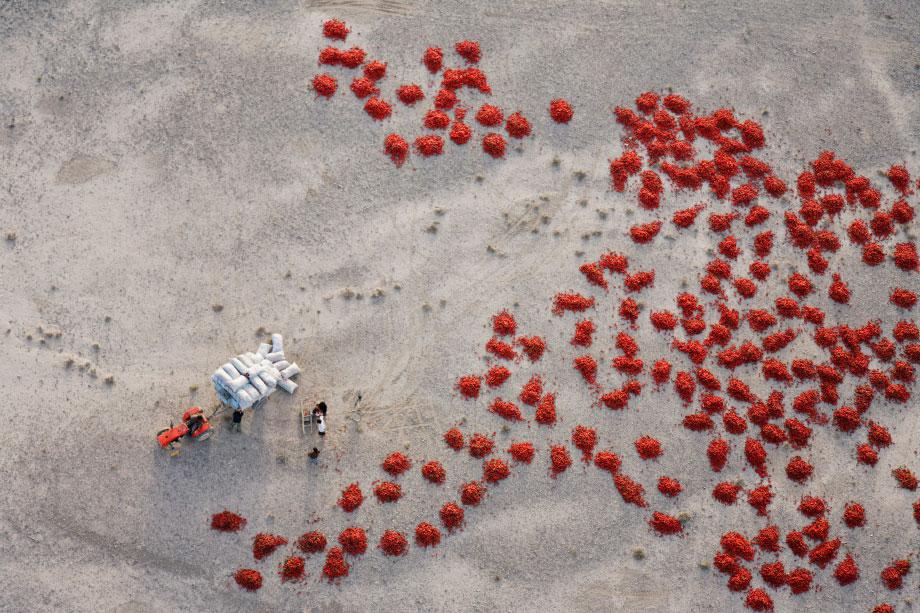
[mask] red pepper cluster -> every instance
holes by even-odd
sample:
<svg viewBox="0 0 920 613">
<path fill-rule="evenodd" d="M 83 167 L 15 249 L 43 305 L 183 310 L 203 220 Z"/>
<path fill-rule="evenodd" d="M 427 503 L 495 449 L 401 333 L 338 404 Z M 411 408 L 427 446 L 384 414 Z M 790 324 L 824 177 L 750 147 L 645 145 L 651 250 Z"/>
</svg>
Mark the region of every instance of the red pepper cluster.
<svg viewBox="0 0 920 613">
<path fill-rule="evenodd" d="M 430 98 L 433 107 L 424 111 L 421 122 L 423 129 L 433 132 L 417 136 L 413 143 L 415 151 L 424 158 L 444 154 L 445 136 L 456 146 L 466 145 L 473 136 L 472 126 L 465 121 L 467 110 L 464 101 L 468 95 L 470 103 L 493 93 L 485 72 L 479 66 L 483 53 L 477 41 L 463 40 L 454 44 L 454 52 L 464 61 L 465 67 L 446 67 L 444 50 L 439 47 L 428 47 L 420 59 L 433 77 L 440 75 L 440 82 L 425 89 L 416 83 L 400 85 L 393 90 L 394 98 L 409 109 Z M 363 110 L 375 121 L 384 121 L 393 114 L 394 108 L 381 91 L 388 69 L 387 63 L 379 60 L 370 60 L 365 50 L 355 45 L 348 49 L 328 46 L 319 51 L 318 63 L 331 71 L 342 70 L 342 79 L 350 71 L 363 70 L 353 77 L 349 88 L 357 100 L 364 101 Z M 494 158 L 504 158 L 507 148 L 506 138 L 499 130 L 502 126 L 509 138 L 520 140 L 532 135 L 532 122 L 519 110 L 506 115 L 500 107 L 487 103 L 481 105 L 475 114 L 475 121 L 485 129 L 481 142 L 483 152 Z M 384 139 L 384 151 L 398 168 L 408 159 L 410 151 L 409 141 L 397 133 L 390 133 Z M 318 97 L 332 98 L 338 90 L 338 80 L 332 73 L 324 72 L 313 76 L 312 86 Z M 556 123 L 567 124 L 574 115 L 571 104 L 563 99 L 553 99 L 548 106 L 549 117 Z M 324 22 L 323 33 L 327 38 L 344 42 L 351 32 L 345 23 L 335 19 Z"/>
<path fill-rule="evenodd" d="M 640 255 L 601 252 L 579 265 L 574 286 L 553 294 L 545 308 L 557 330 L 530 336 L 530 324 L 506 309 L 492 316 L 484 353 L 485 367 L 452 380 L 461 398 L 488 408 L 475 416 L 511 428 L 529 427 L 530 420 L 550 429 L 557 421 L 557 382 L 541 371 L 548 338 L 572 338 L 553 350 L 577 372 L 600 409 L 596 420 L 614 422 L 652 396 L 683 410 L 676 418 L 697 442 L 686 451 L 665 438 L 670 424 L 644 424 L 659 430 L 632 442 L 641 461 L 662 458 L 662 439 L 694 478 L 658 475 L 655 489 L 622 472 L 620 455 L 608 449 L 594 453 L 602 427 L 576 425 L 570 440 L 588 465 L 608 473 L 622 502 L 639 508 L 654 535 L 678 535 L 693 529 L 676 506 L 685 486 L 702 487 L 721 505 L 744 507 L 746 525 L 723 535 L 713 561 L 730 591 L 743 592 L 746 607 L 763 612 L 774 607 L 770 592 L 788 586 L 793 596 L 810 591 L 818 573 L 827 572 L 842 586 L 877 576 L 893 590 L 911 568 L 900 561 L 871 573 L 861 572 L 861 551 L 844 540 L 866 524 L 868 500 L 828 500 L 808 492 L 827 468 L 810 447 L 818 437 L 869 472 L 896 442 L 888 428 L 909 405 L 920 359 L 920 329 L 912 318 L 920 259 L 906 227 L 914 218 L 912 178 L 904 165 L 887 169 L 887 186 L 871 180 L 829 151 L 821 152 L 796 178 L 783 177 L 766 160 L 763 127 L 725 107 L 703 114 L 680 95 L 646 92 L 635 98 L 634 108 L 616 107 L 613 119 L 623 130 L 622 147 L 609 166 L 613 194 L 629 192 L 640 216 L 624 233 L 623 242 Z M 434 107 L 425 110 L 422 125 L 431 132 L 414 139 L 415 150 L 424 156 L 441 154 L 446 131 L 457 146 L 473 136 L 460 95 L 491 94 L 478 43 L 466 40 L 454 46 L 462 66 L 444 67 L 445 51 L 432 46 L 423 54 L 422 63 L 441 80 L 436 94 L 411 83 L 395 89 L 395 99 L 408 108 L 431 98 Z M 548 452 L 552 478 L 576 479 L 568 446 L 544 440 L 512 443 L 505 452 L 495 449 L 495 437 L 451 428 L 442 437 L 451 450 L 468 449 L 482 480 L 459 485 L 460 503 L 448 502 L 440 508 L 441 524 L 449 533 L 464 523 L 464 507 L 480 506 L 488 489 L 513 476 L 503 454 L 515 461 L 515 479 L 523 478 L 536 454 Z M 328 48 L 320 53 L 320 64 L 364 71 L 350 87 L 372 118 L 385 121 L 395 109 L 379 92 L 387 65 L 367 59 L 364 50 Z M 673 271 L 656 272 L 642 260 L 642 249 L 666 250 L 665 236 L 681 241 L 692 234 L 712 244 L 711 254 L 698 271 L 681 270 L 690 282 L 678 288 Z M 533 130 L 527 117 L 484 102 L 474 111 L 475 124 L 494 131 L 483 135 L 482 148 L 495 158 L 506 155 L 506 138 L 526 138 Z M 900 466 L 890 473 L 903 496 L 894 502 L 920 525 L 920 501 L 905 498 L 919 486 L 914 467 Z M 806 520 L 782 526 L 769 522 L 773 501 L 790 493 L 801 499 L 799 510 Z M 338 537 L 346 555 L 360 555 L 367 548 L 365 531 L 353 526 Z M 408 140 L 392 133 L 385 139 L 385 151 L 399 165 L 409 157 Z M 403 533 L 387 530 L 379 544 L 387 555 L 401 555 L 409 544 Z M 323 572 L 331 579 L 347 575 L 342 548 L 331 549 Z M 440 544 L 441 532 L 425 521 L 416 527 L 416 543 L 424 548 Z M 411 459 L 396 451 L 381 468 L 395 477 L 411 468 Z M 429 488 L 446 481 L 446 473 L 436 460 L 421 467 Z M 571 104 L 553 99 L 549 115 L 560 124 L 573 119 Z M 318 95 L 333 96 L 337 85 L 331 75 L 318 75 L 313 82 Z M 329 22 L 323 32 L 342 41 L 349 35 L 346 24 Z M 383 502 L 402 486 L 384 481 L 374 491 Z M 496 395 L 508 381 L 521 405 Z M 864 272 L 884 298 L 865 295 Z M 789 243 L 781 261 L 772 254 L 778 239 Z M 644 473 L 658 463 L 637 461 Z M 874 315 L 867 320 L 856 315 L 868 307 Z M 688 208 L 685 195 L 703 200 Z M 882 326 L 881 319 L 900 320 L 893 326 Z M 613 340 L 597 331 L 613 328 Z M 705 209 L 706 223 L 695 223 Z"/>
</svg>

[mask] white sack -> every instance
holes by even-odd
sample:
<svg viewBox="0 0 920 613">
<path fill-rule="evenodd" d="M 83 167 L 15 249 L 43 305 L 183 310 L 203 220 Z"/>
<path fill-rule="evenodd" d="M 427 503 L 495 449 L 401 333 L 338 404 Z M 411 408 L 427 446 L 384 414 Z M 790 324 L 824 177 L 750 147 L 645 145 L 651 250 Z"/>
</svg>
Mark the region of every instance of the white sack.
<svg viewBox="0 0 920 613">
<path fill-rule="evenodd" d="M 296 363 L 289 366 L 280 372 L 283 379 L 289 379 L 296 375 L 300 373 L 300 369 Z"/>
<path fill-rule="evenodd" d="M 278 387 L 290 394 L 293 394 L 297 387 L 297 384 L 292 381 L 286 379 L 278 380 Z"/>
<path fill-rule="evenodd" d="M 251 377 L 250 380 L 251 384 L 259 391 L 260 398 L 267 395 L 269 388 L 261 378 L 257 377 Z"/>
</svg>

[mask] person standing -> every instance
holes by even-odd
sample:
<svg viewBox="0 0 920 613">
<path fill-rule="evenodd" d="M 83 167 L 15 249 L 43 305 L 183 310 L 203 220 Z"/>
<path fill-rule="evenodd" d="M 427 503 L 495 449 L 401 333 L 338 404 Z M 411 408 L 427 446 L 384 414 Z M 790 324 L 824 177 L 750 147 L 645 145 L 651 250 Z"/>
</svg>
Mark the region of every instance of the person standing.
<svg viewBox="0 0 920 613">
<path fill-rule="evenodd" d="M 320 436 L 325 436 L 326 431 L 325 416 L 321 412 L 317 416 L 317 430 Z"/>
<path fill-rule="evenodd" d="M 238 408 L 234 410 L 232 417 L 232 422 L 231 427 L 232 431 L 237 432 L 237 433 L 241 431 L 241 422 L 243 415 L 243 411 Z"/>
<path fill-rule="evenodd" d="M 325 422 L 327 413 L 327 406 L 325 402 L 322 401 L 316 404 L 312 412 L 313 418 L 317 424 L 317 430 L 320 436 L 325 436 L 326 428 Z"/>
<path fill-rule="evenodd" d="M 318 464 L 318 456 L 320 455 L 320 451 L 317 447 L 313 447 L 312 451 L 308 453 L 308 456 L 312 465 Z"/>
</svg>

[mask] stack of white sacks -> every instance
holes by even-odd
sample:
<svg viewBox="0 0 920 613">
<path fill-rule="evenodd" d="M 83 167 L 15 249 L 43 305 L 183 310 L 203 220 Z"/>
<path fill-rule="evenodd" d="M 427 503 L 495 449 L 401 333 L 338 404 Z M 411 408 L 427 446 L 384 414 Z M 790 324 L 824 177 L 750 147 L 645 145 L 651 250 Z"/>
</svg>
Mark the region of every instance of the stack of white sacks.
<svg viewBox="0 0 920 613">
<path fill-rule="evenodd" d="M 285 360 L 282 334 L 272 334 L 271 344 L 261 343 L 256 353 L 244 353 L 235 357 L 214 372 L 212 379 L 220 401 L 234 409 L 246 409 L 267 398 L 279 387 L 291 395 L 298 386 L 290 379 L 300 373 L 298 366 Z"/>
</svg>

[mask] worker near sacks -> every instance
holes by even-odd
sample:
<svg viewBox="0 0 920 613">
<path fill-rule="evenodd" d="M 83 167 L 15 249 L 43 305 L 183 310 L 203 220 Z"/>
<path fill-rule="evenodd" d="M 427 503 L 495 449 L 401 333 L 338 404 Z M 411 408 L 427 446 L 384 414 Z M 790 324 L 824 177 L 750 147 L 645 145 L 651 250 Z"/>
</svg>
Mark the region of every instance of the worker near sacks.
<svg viewBox="0 0 920 613">
<path fill-rule="evenodd" d="M 317 430 L 320 436 L 325 436 L 326 430 L 326 423 L 327 406 L 325 402 L 321 401 L 313 408 L 313 417 L 317 424 Z"/>
</svg>

